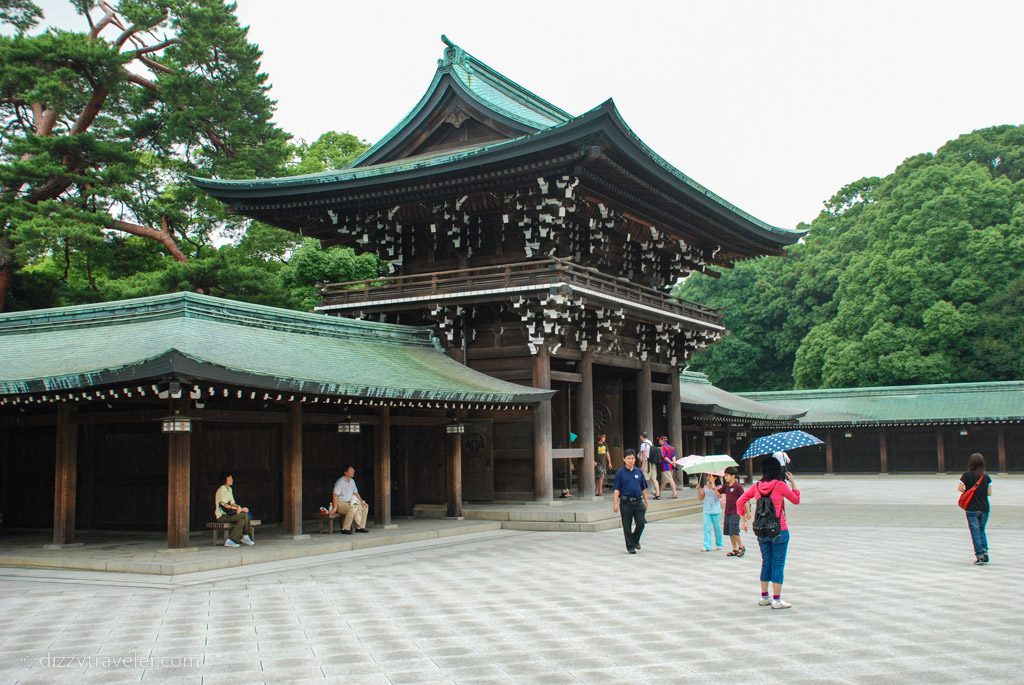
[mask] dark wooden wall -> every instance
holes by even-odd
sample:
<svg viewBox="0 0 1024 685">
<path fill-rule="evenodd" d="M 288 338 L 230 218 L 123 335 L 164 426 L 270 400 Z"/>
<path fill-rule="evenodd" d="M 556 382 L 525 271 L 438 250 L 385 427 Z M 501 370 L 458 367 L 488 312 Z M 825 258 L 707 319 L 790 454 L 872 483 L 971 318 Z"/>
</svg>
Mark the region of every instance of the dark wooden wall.
<svg viewBox="0 0 1024 685">
<path fill-rule="evenodd" d="M 888 430 L 888 436 L 889 464 L 891 472 L 937 472 L 937 430 L 933 428 L 921 430 L 909 427 L 898 430 Z"/>
<path fill-rule="evenodd" d="M 982 428 L 969 427 L 967 436 L 961 436 L 958 429 L 949 429 L 945 430 L 946 450 L 946 461 L 947 469 L 951 472 L 960 472 L 965 471 L 970 453 L 979 452 L 984 456 L 987 470 L 994 472 L 998 470 L 997 428 L 993 425 Z M 1011 444 L 1008 439 L 1007 448 Z"/>
<path fill-rule="evenodd" d="M 1024 427 L 1018 426 L 1008 426 L 1003 428 L 1007 455 L 1007 467 L 1008 471 L 1024 471 Z"/>
<path fill-rule="evenodd" d="M 841 473 L 880 473 L 880 452 L 878 435 L 876 431 L 861 431 L 853 431 L 852 437 L 848 438 L 844 437 L 841 431 L 833 441 L 835 471 Z"/>
<path fill-rule="evenodd" d="M 4 432 L 6 438 L 0 448 L 0 488 L 0 511 L 4 512 L 5 528 L 53 528 L 56 429 L 52 426 L 21 426 L 7 428 Z"/>
</svg>

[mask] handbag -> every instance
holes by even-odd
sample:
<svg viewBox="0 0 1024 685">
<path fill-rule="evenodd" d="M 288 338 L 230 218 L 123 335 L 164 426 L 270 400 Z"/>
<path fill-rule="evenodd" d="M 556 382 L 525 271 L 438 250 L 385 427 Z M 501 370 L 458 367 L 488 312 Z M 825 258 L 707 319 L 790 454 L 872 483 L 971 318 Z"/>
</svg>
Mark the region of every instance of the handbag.
<svg viewBox="0 0 1024 685">
<path fill-rule="evenodd" d="M 986 474 L 982 473 L 978 478 L 975 484 L 960 495 L 958 502 L 959 507 L 966 510 L 970 504 L 980 484 L 984 481 Z"/>
</svg>

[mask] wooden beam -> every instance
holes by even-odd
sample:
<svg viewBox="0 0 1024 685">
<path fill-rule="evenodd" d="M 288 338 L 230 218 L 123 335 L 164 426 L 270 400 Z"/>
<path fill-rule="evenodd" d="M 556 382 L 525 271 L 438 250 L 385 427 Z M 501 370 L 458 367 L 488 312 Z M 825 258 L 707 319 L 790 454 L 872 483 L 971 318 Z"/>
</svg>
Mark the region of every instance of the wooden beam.
<svg viewBox="0 0 1024 685">
<path fill-rule="evenodd" d="M 999 472 L 1006 473 L 1007 471 L 1007 452 L 1005 436 L 1005 430 L 1002 426 L 997 429 L 997 446 L 998 464 Z"/>
<path fill-rule="evenodd" d="M 595 353 L 593 361 L 597 364 L 612 367 L 639 370 L 643 364 L 637 359 L 597 353 Z"/>
<path fill-rule="evenodd" d="M 570 383 L 579 384 L 583 382 L 582 375 L 583 374 L 570 372 L 552 370 L 550 373 L 551 380 L 554 381 L 566 382 Z"/>
<path fill-rule="evenodd" d="M 57 408 L 56 450 L 54 492 L 53 541 L 56 545 L 71 544 L 75 542 L 75 520 L 77 477 L 77 425 L 70 419 L 76 408 L 74 404 L 60 403 Z"/>
<path fill-rule="evenodd" d="M 646 432 L 649 438 L 653 439 L 653 405 L 651 371 L 651 365 L 650 361 L 644 361 L 637 376 L 637 399 L 638 407 L 637 424 L 639 432 Z"/>
<path fill-rule="evenodd" d="M 885 429 L 881 429 L 879 432 L 880 466 L 880 472 L 884 474 L 889 473 L 889 460 L 887 436 Z"/>
<path fill-rule="evenodd" d="M 825 446 L 826 468 L 826 473 L 830 474 L 834 473 L 834 456 L 833 445 L 834 433 L 831 431 L 827 431 L 826 434 Z"/>
<path fill-rule="evenodd" d="M 392 513 L 391 442 L 391 432 L 390 409 L 382 407 L 379 411 L 379 421 L 375 431 L 375 504 L 374 519 L 376 524 L 383 526 L 391 525 Z"/>
<path fill-rule="evenodd" d="M 295 536 L 302 534 L 302 489 L 303 451 L 302 432 L 303 420 L 301 403 L 293 402 L 290 406 L 288 423 L 283 427 L 283 452 L 282 456 L 283 478 L 282 484 L 283 502 L 283 525 L 285 534 Z"/>
<path fill-rule="evenodd" d="M 594 461 L 596 456 L 594 417 L 593 353 L 589 351 L 584 354 L 579 366 L 581 379 L 581 383 L 576 396 L 577 404 L 576 409 L 579 423 L 578 427 L 583 455 L 581 462 L 579 481 L 580 496 L 589 497 L 594 495 L 596 488 Z"/>
<path fill-rule="evenodd" d="M 534 411 L 533 435 L 534 439 L 534 496 L 537 501 L 551 501 L 553 497 L 552 430 L 552 400 L 546 400 L 538 404 Z M 550 355 L 546 344 L 541 344 L 533 360 L 533 388 L 551 389 L 550 364 Z"/>
<path fill-rule="evenodd" d="M 191 431 L 176 433 L 167 433 L 168 447 L 168 487 L 167 491 L 168 547 L 172 549 L 189 548 L 190 491 L 190 459 Z M 176 410 L 183 414 L 187 413 L 188 401 L 185 397 L 178 400 L 171 400 L 171 408 L 172 414 Z"/>
<path fill-rule="evenodd" d="M 673 391 L 673 387 L 671 383 L 657 383 L 651 382 L 651 392 L 672 393 Z"/>
<path fill-rule="evenodd" d="M 464 434 L 460 433 L 447 434 L 448 442 L 447 494 L 447 517 L 463 517 L 462 498 L 462 438 Z"/>
<path fill-rule="evenodd" d="M 941 428 L 936 431 L 936 443 L 937 465 L 937 473 L 946 473 L 946 462 L 945 445 L 944 432 Z"/>
</svg>

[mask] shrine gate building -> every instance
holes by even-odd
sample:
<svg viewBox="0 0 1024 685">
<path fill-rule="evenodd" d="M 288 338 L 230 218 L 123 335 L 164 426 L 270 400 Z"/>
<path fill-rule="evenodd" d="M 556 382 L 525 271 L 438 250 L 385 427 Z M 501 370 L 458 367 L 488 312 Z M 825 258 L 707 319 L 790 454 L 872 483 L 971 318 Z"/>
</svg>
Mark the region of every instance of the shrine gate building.
<svg viewBox="0 0 1024 685">
<path fill-rule="evenodd" d="M 523 411 L 470 410 L 466 419 L 473 440 L 464 451 L 463 497 L 468 500 L 550 500 L 557 486 L 592 495 L 595 478 L 591 463 L 596 433 L 607 433 L 617 467 L 625 448 L 638 445 L 638 433 L 665 434 L 682 451 L 680 372 L 690 355 L 727 334 L 718 311 L 670 297 L 669 289 L 694 271 L 712 275 L 742 259 L 778 254 L 802 234 L 771 226 L 733 206 L 662 159 L 629 128 L 610 99 L 577 117 L 538 97 L 442 37 L 447 47 L 426 93 L 395 127 L 345 169 L 292 177 L 251 180 L 193 179 L 196 184 L 235 212 L 334 245 L 375 252 L 391 268 L 388 278 L 323 286 L 319 313 L 381 322 L 434 326 L 450 357 L 500 380 L 556 391 L 553 398 Z"/>
</svg>

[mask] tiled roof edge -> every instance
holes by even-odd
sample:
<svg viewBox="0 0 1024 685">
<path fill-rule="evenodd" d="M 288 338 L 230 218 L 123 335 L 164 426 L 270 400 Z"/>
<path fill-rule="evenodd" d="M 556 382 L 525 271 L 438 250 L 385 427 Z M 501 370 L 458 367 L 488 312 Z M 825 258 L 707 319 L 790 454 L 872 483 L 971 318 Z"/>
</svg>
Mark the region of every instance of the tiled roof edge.
<svg viewBox="0 0 1024 685">
<path fill-rule="evenodd" d="M 0 335 L 6 335 L 88 325 L 115 325 L 144 319 L 181 317 L 214 320 L 237 325 L 260 327 L 339 338 L 365 338 L 374 342 L 439 348 L 439 344 L 428 327 L 419 328 L 401 325 L 361 321 L 310 313 L 287 310 L 186 292 L 181 292 L 120 301 L 0 314 Z"/>
</svg>

